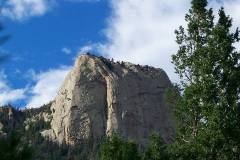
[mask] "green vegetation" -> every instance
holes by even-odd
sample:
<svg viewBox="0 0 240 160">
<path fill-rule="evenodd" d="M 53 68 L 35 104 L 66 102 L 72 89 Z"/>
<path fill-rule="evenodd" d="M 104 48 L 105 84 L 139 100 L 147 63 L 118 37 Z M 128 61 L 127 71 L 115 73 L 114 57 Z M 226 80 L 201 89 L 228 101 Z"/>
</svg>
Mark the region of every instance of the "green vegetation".
<svg viewBox="0 0 240 160">
<path fill-rule="evenodd" d="M 23 144 L 22 139 L 21 141 L 21 136 L 19 136 L 19 133 L 12 133 L 5 137 L 1 137 L 0 140 L 0 159 L 3 160 L 28 160 L 32 159 L 34 153 L 32 148 L 28 145 Z"/>
<path fill-rule="evenodd" d="M 99 57 L 102 62 L 107 66 L 109 70 L 112 70 L 113 68 L 113 66 L 110 60 L 108 60 L 105 58 L 101 56 Z"/>
<path fill-rule="evenodd" d="M 24 159 L 45 160 L 68 160 L 70 159 L 83 160 L 87 159 L 90 154 L 88 149 L 89 149 L 86 142 L 83 147 L 83 145 L 78 145 L 71 147 L 65 144 L 60 145 L 52 141 L 45 138 L 41 135 L 41 131 L 48 129 L 50 129 L 50 121 L 44 120 L 43 115 L 48 116 L 51 120 L 51 109 L 50 111 L 51 101 L 50 103 L 42 106 L 42 107 L 34 109 L 18 110 L 10 105 L 2 106 L 0 114 L 0 123 L 2 124 L 2 128 L 0 128 L 0 159 L 7 160 L 20 160 Z M 12 132 L 16 132 L 13 135 Z"/>
<path fill-rule="evenodd" d="M 165 160 L 169 159 L 167 148 L 167 145 L 163 140 L 158 134 L 155 133 L 151 135 L 149 139 L 150 143 L 147 149 L 143 154 L 142 156 L 142 160 Z"/>
<path fill-rule="evenodd" d="M 114 135 L 106 138 L 101 145 L 100 150 L 99 156 L 99 160 L 138 160 L 140 157 L 138 151 L 137 144 L 131 141 L 128 141 L 124 140 L 117 135 L 116 134 Z"/>
<path fill-rule="evenodd" d="M 149 141 L 150 143 L 148 147 L 145 151 L 141 150 L 142 152 L 138 149 L 138 145 L 133 141 L 129 140 L 125 140 L 116 134 L 112 135 L 111 137 L 107 137 L 100 146 L 98 157 L 99 160 L 165 160 L 169 159 L 169 157 L 167 145 L 163 140 L 158 134 L 154 133 L 149 137 Z"/>
<path fill-rule="evenodd" d="M 239 67 L 240 54 L 234 47 L 234 43 L 239 42 L 239 30 L 231 32 L 232 23 L 232 19 L 226 15 L 222 7 L 219 11 L 219 19 L 215 25 L 212 9 L 207 9 L 207 0 L 193 0 L 190 12 L 186 16 L 186 20 L 189 26 L 186 30 L 181 27 L 176 32 L 179 49 L 177 54 L 173 56 L 173 63 L 175 64 L 177 73 L 181 76 L 181 81 L 182 96 L 179 101 L 176 110 L 179 125 L 178 132 L 174 146 L 178 153 L 177 159 L 239 159 L 240 147 L 240 115 L 238 103 L 239 101 L 240 83 L 239 79 L 240 75 L 240 65 Z M 181 154 L 186 152 L 186 155 Z"/>
</svg>

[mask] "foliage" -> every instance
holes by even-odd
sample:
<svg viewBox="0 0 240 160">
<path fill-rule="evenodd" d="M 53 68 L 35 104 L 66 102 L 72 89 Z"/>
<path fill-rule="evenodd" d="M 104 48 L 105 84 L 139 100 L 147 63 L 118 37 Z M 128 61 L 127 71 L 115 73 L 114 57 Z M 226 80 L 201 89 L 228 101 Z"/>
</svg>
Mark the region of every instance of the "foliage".
<svg viewBox="0 0 240 160">
<path fill-rule="evenodd" d="M 1 108 L 0 117 L 0 123 L 4 126 L 1 129 L 1 131 L 8 133 L 12 132 L 14 129 L 14 132 L 17 132 L 22 129 L 22 125 L 21 124 L 23 121 L 22 115 L 21 111 L 17 108 L 12 107 L 14 106 L 9 105 L 5 105 L 0 107 Z"/>
<path fill-rule="evenodd" d="M 115 133 L 113 136 L 109 137 L 107 137 L 101 145 L 100 148 L 99 156 L 99 160 L 139 160 L 140 158 L 138 151 L 137 145 L 133 142 L 124 140 L 117 135 Z"/>
<path fill-rule="evenodd" d="M 150 141 L 150 143 L 147 149 L 144 153 L 142 157 L 142 160 L 164 160 L 169 159 L 167 148 L 167 145 L 163 140 L 158 134 L 155 133 L 151 135 L 149 139 Z"/>
<path fill-rule="evenodd" d="M 240 143 L 240 111 L 239 107 L 240 83 L 239 79 L 240 75 L 240 53 L 236 51 L 234 44 L 239 41 L 239 30 L 237 29 L 231 33 L 232 19 L 226 15 L 222 7 L 219 11 L 219 17 L 218 22 L 214 25 L 214 18 L 212 9 L 207 9 L 207 0 L 192 0 L 192 7 L 186 16 L 186 20 L 188 24 L 186 30 L 181 26 L 176 32 L 176 36 L 179 47 L 177 54 L 173 56 L 173 62 L 177 72 L 181 79 L 181 83 L 182 95 L 176 106 L 176 116 L 180 125 L 178 129 L 176 141 L 169 149 L 174 153 L 176 159 L 239 159 Z"/>
<path fill-rule="evenodd" d="M 15 133 L 11 133 L 9 136 L 4 138 L 5 137 L 0 138 L 0 154 L 1 160 L 28 160 L 32 159 L 33 155 L 33 149 L 28 145 L 23 144 L 19 135 L 20 134 Z"/>
<path fill-rule="evenodd" d="M 112 70 L 113 69 L 113 65 L 112 65 L 111 61 L 110 61 L 105 58 L 101 56 L 99 57 L 102 62 L 107 66 L 109 70 Z"/>
</svg>

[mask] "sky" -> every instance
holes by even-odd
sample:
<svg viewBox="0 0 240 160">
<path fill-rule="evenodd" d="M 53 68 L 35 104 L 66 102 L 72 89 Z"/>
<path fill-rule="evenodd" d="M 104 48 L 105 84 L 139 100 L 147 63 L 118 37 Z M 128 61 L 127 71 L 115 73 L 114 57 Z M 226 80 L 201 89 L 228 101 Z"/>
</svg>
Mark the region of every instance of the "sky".
<svg viewBox="0 0 240 160">
<path fill-rule="evenodd" d="M 53 100 L 56 95 L 58 90 L 67 74 L 71 69 L 76 57 L 87 51 L 120 61 L 126 61 L 143 65 L 149 65 L 164 69 L 173 82 L 177 82 L 178 78 L 174 71 L 174 67 L 171 63 L 171 55 L 176 53 L 177 49 L 174 32 L 180 25 L 185 25 L 184 16 L 190 7 L 190 0 L 84 0 L 9 0 L 2 5 L 2 15 L 0 19 L 4 26 L 4 30 L 0 35 L 10 35 L 10 39 L 5 44 L 0 47 L 0 53 L 6 57 L 5 62 L 0 64 L 0 105 L 8 104 L 12 104 L 18 107 L 36 108 Z M 240 0 L 211 0 L 208 7 L 213 7 L 216 13 L 220 6 L 224 6 L 227 12 L 234 19 L 233 23 L 235 27 L 240 26 Z"/>
</svg>

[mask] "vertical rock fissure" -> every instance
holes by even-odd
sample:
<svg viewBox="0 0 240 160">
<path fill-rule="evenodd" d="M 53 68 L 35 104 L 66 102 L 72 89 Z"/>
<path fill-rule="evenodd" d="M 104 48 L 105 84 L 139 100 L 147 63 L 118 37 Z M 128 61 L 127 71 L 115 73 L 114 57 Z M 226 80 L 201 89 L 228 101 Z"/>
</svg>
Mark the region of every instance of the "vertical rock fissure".
<svg viewBox="0 0 240 160">
<path fill-rule="evenodd" d="M 48 133 L 55 133 L 54 138 L 55 136 L 57 142 L 61 143 L 65 141 L 72 143 L 76 143 L 84 141 L 89 138 L 95 143 L 97 144 L 99 139 L 106 135 L 110 135 L 115 132 L 127 138 L 135 139 L 137 143 L 145 145 L 146 138 L 151 130 L 158 132 L 165 138 L 169 138 L 173 131 L 169 129 L 175 127 L 170 120 L 169 112 L 167 104 L 163 103 L 165 101 L 157 96 L 158 94 L 162 95 L 166 92 L 161 88 L 172 84 L 162 70 L 151 68 L 146 71 L 145 70 L 144 66 L 138 66 L 124 62 L 124 66 L 118 63 L 111 62 L 112 67 L 111 69 L 97 57 L 86 55 L 82 55 L 77 59 L 73 71 L 69 74 L 60 90 L 60 93 L 67 90 L 67 96 L 59 94 L 51 108 L 55 110 L 53 114 L 53 119 L 51 125 L 53 131 Z M 110 61 L 106 59 L 105 62 Z"/>
<path fill-rule="evenodd" d="M 105 88 L 104 103 L 104 120 L 105 120 L 103 125 L 104 127 L 104 128 L 105 133 L 107 128 L 108 114 L 108 103 L 107 98 L 108 94 L 107 81 L 104 86 Z"/>
</svg>

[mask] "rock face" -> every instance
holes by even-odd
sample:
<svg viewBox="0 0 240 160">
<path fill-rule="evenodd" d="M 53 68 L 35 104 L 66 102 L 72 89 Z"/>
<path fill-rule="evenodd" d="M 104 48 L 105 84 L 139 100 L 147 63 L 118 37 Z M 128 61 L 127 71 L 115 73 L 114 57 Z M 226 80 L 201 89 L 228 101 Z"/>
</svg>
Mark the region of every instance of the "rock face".
<svg viewBox="0 0 240 160">
<path fill-rule="evenodd" d="M 91 139 L 93 143 L 98 142 L 104 136 L 116 133 L 126 138 L 134 140 L 144 146 L 150 133 L 154 131 L 160 133 L 162 137 L 166 142 L 170 142 L 174 132 L 174 125 L 170 114 L 170 110 L 164 99 L 164 94 L 167 88 L 171 87 L 171 83 L 167 75 L 163 70 L 145 66 L 145 67 L 128 63 L 116 63 L 103 58 L 89 55 L 81 55 L 76 61 L 73 69 L 68 75 L 59 91 L 58 95 L 53 103 L 51 107 L 53 118 L 51 124 L 51 130 L 45 131 L 43 134 L 60 143 L 66 143 L 72 145 Z"/>
</svg>

